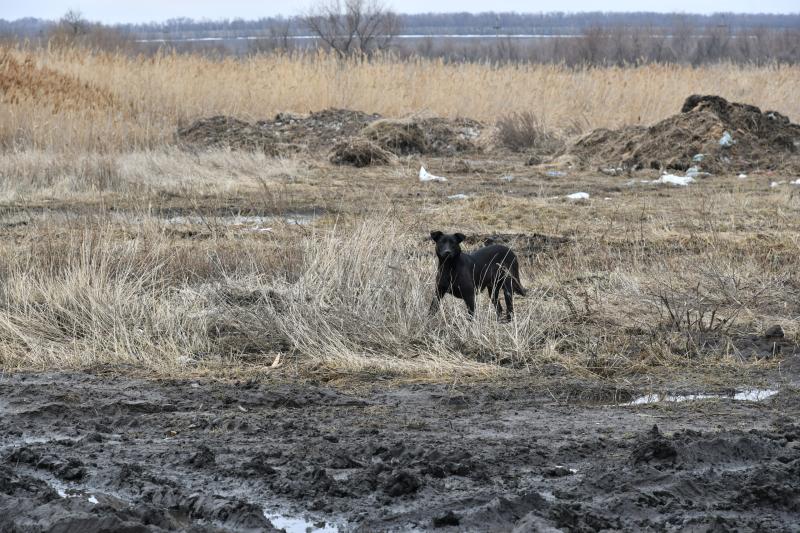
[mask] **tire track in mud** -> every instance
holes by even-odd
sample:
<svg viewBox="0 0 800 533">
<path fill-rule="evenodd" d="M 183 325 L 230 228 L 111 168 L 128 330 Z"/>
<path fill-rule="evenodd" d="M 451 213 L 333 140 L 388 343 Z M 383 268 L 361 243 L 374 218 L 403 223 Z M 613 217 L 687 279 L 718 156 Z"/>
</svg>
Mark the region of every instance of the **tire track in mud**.
<svg viewBox="0 0 800 533">
<path fill-rule="evenodd" d="M 714 399 L 661 406 L 607 406 L 561 403 L 525 382 L 465 386 L 407 385 L 352 393 L 315 385 L 244 382 L 150 381 L 75 373 L 5 375 L 0 382 L 0 531 L 273 531 L 268 515 L 278 524 L 346 531 L 469 530 L 564 531 L 721 529 L 795 531 L 800 510 L 800 392 L 789 387 L 761 403 Z"/>
</svg>

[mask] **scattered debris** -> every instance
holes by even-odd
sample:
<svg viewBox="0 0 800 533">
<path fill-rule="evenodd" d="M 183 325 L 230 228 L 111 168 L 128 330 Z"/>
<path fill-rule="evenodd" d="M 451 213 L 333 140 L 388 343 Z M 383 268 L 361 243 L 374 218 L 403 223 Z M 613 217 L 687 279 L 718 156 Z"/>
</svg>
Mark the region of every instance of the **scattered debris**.
<svg viewBox="0 0 800 533">
<path fill-rule="evenodd" d="M 609 167 L 607 168 L 602 168 L 601 167 L 600 172 L 606 175 L 612 176 L 616 176 L 621 175 L 624 173 L 624 169 L 620 167 L 612 168 L 614 167 Z"/>
<path fill-rule="evenodd" d="M 693 166 L 686 170 L 685 175 L 692 178 L 701 177 L 707 177 L 712 175 L 708 172 L 704 172 L 700 170 L 698 166 Z"/>
<path fill-rule="evenodd" d="M 671 174 L 663 174 L 659 179 L 651 181 L 651 183 L 655 183 L 668 184 L 679 186 L 688 186 L 689 182 L 690 183 L 696 182 L 694 178 L 690 176 L 679 176 Z"/>
<path fill-rule="evenodd" d="M 790 182 L 789 183 L 793 185 L 799 185 L 800 187 L 800 178 Z"/>
<path fill-rule="evenodd" d="M 448 199 L 455 200 L 463 200 L 469 198 L 469 196 L 465 194 L 461 193 L 457 194 L 448 196 Z"/>
<path fill-rule="evenodd" d="M 567 197 L 566 198 L 573 200 L 587 200 L 591 197 L 588 193 L 584 192 L 576 192 L 565 196 Z"/>
<path fill-rule="evenodd" d="M 698 153 L 692 157 L 692 161 L 695 162 L 702 162 L 705 156 L 704 154 L 700 153 Z"/>
<path fill-rule="evenodd" d="M 773 181 L 769 184 L 771 188 L 775 188 L 781 185 L 786 184 L 786 181 L 782 180 L 783 181 Z"/>
<path fill-rule="evenodd" d="M 567 173 L 562 171 L 555 170 L 551 170 L 546 172 L 547 177 L 563 177 L 567 176 Z"/>
<path fill-rule="evenodd" d="M 744 173 L 740 173 L 738 176 L 739 179 L 744 179 L 748 178 L 748 175 Z"/>
<path fill-rule="evenodd" d="M 446 182 L 447 180 L 446 178 L 439 176 L 433 175 L 427 172 L 423 165 L 419 173 L 419 180 L 422 182 L 438 181 L 439 182 Z"/>
<path fill-rule="evenodd" d="M 507 182 L 511 182 L 515 180 L 515 177 L 511 175 L 505 175 L 507 176 L 502 176 L 500 179 Z"/>
<path fill-rule="evenodd" d="M 731 135 L 728 131 L 725 131 L 719 141 L 720 146 L 725 147 L 729 147 L 733 145 L 737 141 L 734 141 Z"/>
</svg>

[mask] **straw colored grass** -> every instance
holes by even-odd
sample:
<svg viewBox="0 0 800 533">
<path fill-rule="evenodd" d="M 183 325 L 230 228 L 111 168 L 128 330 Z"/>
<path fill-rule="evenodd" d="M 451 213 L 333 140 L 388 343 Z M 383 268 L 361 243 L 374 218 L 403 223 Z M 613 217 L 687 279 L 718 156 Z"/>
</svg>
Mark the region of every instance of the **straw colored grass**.
<svg viewBox="0 0 800 533">
<path fill-rule="evenodd" d="M 372 371 L 418 377 L 524 372 L 624 379 L 654 372 L 740 370 L 775 364 L 780 358 L 751 349 L 769 325 L 782 324 L 790 346 L 800 335 L 797 210 L 800 199 L 792 185 L 768 186 L 783 176 L 711 177 L 680 190 L 590 173 L 554 178 L 514 157 L 483 152 L 478 161 L 424 156 L 398 159 L 383 167 L 352 168 L 298 154 L 283 158 L 230 150 L 189 151 L 173 146 L 176 127 L 200 116 L 231 115 L 251 121 L 282 111 L 306 112 L 331 107 L 352 108 L 398 118 L 417 113 L 477 118 L 491 124 L 515 111 L 537 117 L 536 127 L 569 135 L 588 128 L 652 122 L 674 113 L 689 93 L 713 93 L 798 117 L 799 67 L 667 67 L 573 69 L 557 66 L 452 65 L 434 61 L 339 61 L 327 56 L 260 55 L 241 60 L 170 54 L 146 58 L 62 49 L 27 52 L 5 48 L 0 57 L 0 368 L 76 368 L 125 363 L 167 376 L 219 368 L 323 375 Z M 496 232 L 551 235 L 567 240 L 560 248 L 522 255 L 523 281 L 531 296 L 517 299 L 515 321 L 499 324 L 485 294 L 480 297 L 477 319 L 469 321 L 462 302 L 448 297 L 439 315 L 428 316 L 436 262 L 427 235 L 431 228 L 482 236 Z M 415 177 L 421 163 L 448 182 L 421 185 Z M 573 204 L 562 197 L 577 190 L 591 193 L 590 201 Z M 303 217 L 312 212 L 322 215 L 303 226 Z"/>
<path fill-rule="evenodd" d="M 8 147 L 67 148 L 99 150 L 152 148 L 172 142 L 176 126 L 199 117 L 223 114 L 253 120 L 268 118 L 280 111 L 305 112 L 333 107 L 356 109 L 396 118 L 423 111 L 445 117 L 465 116 L 491 123 L 511 112 L 529 112 L 537 116 L 544 128 L 573 132 L 592 128 L 654 122 L 676 112 L 687 94 L 709 93 L 779 111 L 796 119 L 800 114 L 800 66 L 739 66 L 724 64 L 701 67 L 650 65 L 633 68 L 570 68 L 554 65 L 527 65 L 449 64 L 434 60 L 401 61 L 391 58 L 343 61 L 324 55 L 258 55 L 243 59 L 161 54 L 151 57 L 132 57 L 122 54 L 95 53 L 64 48 L 26 52 L 5 48 L 0 53 L 0 145 Z"/>
</svg>

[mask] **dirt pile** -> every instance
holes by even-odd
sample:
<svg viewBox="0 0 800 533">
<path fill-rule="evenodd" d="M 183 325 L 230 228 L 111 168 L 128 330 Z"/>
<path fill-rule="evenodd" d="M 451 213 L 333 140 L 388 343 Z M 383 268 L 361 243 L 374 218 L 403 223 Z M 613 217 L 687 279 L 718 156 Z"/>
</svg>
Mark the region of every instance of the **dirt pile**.
<svg viewBox="0 0 800 533">
<path fill-rule="evenodd" d="M 453 119 L 433 118 L 396 120 L 382 119 L 380 115 L 340 109 L 329 109 L 305 115 L 280 113 L 272 120 L 250 123 L 233 117 L 221 116 L 200 119 L 185 127 L 179 128 L 176 135 L 178 143 L 185 147 L 202 148 L 228 148 L 236 150 L 262 151 L 270 155 L 280 155 L 300 151 L 316 154 L 324 153 L 332 149 L 331 159 L 334 163 L 361 166 L 390 163 L 394 156 L 419 155 L 447 156 L 481 150 L 476 141 L 481 133 L 482 125 L 470 119 Z"/>
<path fill-rule="evenodd" d="M 762 112 L 758 107 L 745 104 L 729 102 L 722 97 L 693 95 L 686 99 L 680 112 L 649 127 L 633 126 L 616 130 L 598 129 L 579 139 L 568 151 L 588 165 L 636 170 L 644 168 L 685 171 L 693 166 L 712 173 L 736 172 L 758 170 L 800 171 L 800 126 L 792 123 L 787 117 L 775 111 Z"/>
<path fill-rule="evenodd" d="M 297 115 L 289 113 L 279 113 L 272 121 L 260 121 L 256 123 L 258 127 L 276 136 L 280 143 L 297 145 L 305 148 L 312 152 L 329 150 L 332 146 L 358 134 L 365 126 L 381 117 L 376 114 L 369 114 L 358 111 L 331 108 L 306 115 Z"/>
<path fill-rule="evenodd" d="M 408 155 L 419 154 L 441 156 L 450 156 L 462 153 L 475 152 L 481 150 L 477 142 L 482 130 L 482 125 L 476 121 L 464 118 L 450 119 L 432 117 L 420 119 L 388 119 L 376 121 L 363 129 L 362 135 L 376 143 L 383 148 L 397 155 Z"/>
<path fill-rule="evenodd" d="M 183 145 L 201 148 L 229 148 L 235 150 L 242 150 L 263 151 L 270 155 L 278 155 L 278 139 L 274 134 L 259 127 L 233 117 L 221 116 L 199 119 L 187 127 L 178 129 L 177 134 L 178 142 Z"/>
</svg>

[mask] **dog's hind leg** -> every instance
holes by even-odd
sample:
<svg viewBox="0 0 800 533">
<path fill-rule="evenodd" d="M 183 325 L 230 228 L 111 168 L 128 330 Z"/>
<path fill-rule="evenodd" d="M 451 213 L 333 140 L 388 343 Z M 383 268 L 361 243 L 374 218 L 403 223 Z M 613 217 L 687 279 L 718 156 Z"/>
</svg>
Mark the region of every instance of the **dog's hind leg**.
<svg viewBox="0 0 800 533">
<path fill-rule="evenodd" d="M 498 319 L 502 316 L 503 310 L 499 300 L 499 294 L 501 287 L 501 283 L 494 283 L 489 289 L 491 300 L 496 310 L 498 317 Z"/>
<path fill-rule="evenodd" d="M 512 276 L 507 276 L 503 282 L 503 287 L 504 297 L 506 305 L 506 316 L 509 320 L 512 318 L 514 310 L 513 309 L 513 294 L 514 290 Z"/>
</svg>

